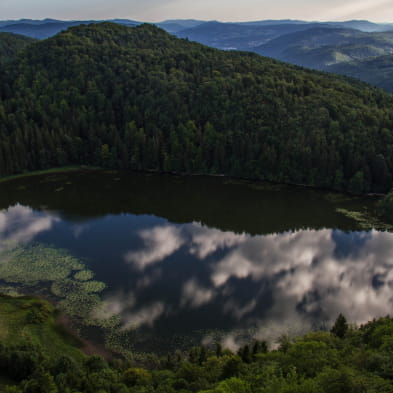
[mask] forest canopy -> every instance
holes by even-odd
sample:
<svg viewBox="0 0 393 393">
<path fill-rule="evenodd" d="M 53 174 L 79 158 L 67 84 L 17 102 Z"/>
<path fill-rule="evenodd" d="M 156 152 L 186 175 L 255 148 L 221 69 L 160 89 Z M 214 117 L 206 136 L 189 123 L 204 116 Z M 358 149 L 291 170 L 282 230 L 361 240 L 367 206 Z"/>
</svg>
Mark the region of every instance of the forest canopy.
<svg viewBox="0 0 393 393">
<path fill-rule="evenodd" d="M 75 340 L 56 323 L 56 312 L 50 304 L 37 298 L 25 297 L 15 298 L 0 296 L 0 314 L 2 321 L 0 332 L 0 391 L 10 393 L 189 393 L 387 393 L 393 393 L 393 320 L 387 316 L 358 327 L 349 324 L 341 314 L 330 332 L 311 332 L 295 339 L 285 336 L 279 337 L 277 349 L 272 350 L 265 341 L 255 341 L 241 347 L 236 351 L 230 351 L 217 343 L 208 347 L 202 346 L 161 356 L 154 354 L 131 354 L 127 357 L 110 356 L 106 359 L 98 356 L 86 356 L 80 349 L 82 343 Z"/>
<path fill-rule="evenodd" d="M 303 69 L 250 53 L 221 51 L 173 37 L 157 27 L 146 24 L 133 28 L 107 23 L 73 27 L 51 38 L 29 45 L 0 67 L 0 176 L 67 165 L 87 165 L 126 169 L 226 175 L 323 187 L 357 193 L 389 191 L 392 187 L 393 165 L 393 96 L 371 86 L 345 78 Z"/>
</svg>

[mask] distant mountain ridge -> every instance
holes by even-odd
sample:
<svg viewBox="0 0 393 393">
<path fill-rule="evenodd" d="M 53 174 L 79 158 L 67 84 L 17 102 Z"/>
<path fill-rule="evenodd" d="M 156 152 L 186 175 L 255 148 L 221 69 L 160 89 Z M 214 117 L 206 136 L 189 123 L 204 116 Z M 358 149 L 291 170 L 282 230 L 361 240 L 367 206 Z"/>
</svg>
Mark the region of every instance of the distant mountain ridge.
<svg viewBox="0 0 393 393">
<path fill-rule="evenodd" d="M 192 39 L 193 34 L 196 34 L 213 23 L 218 24 L 224 29 L 223 34 L 225 34 L 226 26 L 238 26 L 240 36 L 253 35 L 253 28 L 257 29 L 256 33 L 260 33 L 263 28 L 265 29 L 265 36 L 269 37 L 268 29 L 275 28 L 275 32 L 271 38 L 293 31 L 305 30 L 309 28 L 318 26 L 342 28 L 351 28 L 366 32 L 379 32 L 393 30 L 393 24 L 381 24 L 358 20 L 339 22 L 312 22 L 297 20 L 267 20 L 243 22 L 229 22 L 207 21 L 191 19 L 175 19 L 152 23 L 173 34 L 181 33 L 182 36 L 189 34 L 188 38 Z M 6 20 L 0 21 L 0 31 L 26 35 L 35 38 L 42 39 L 47 38 L 69 27 L 77 25 L 104 22 L 104 20 L 72 20 L 68 21 L 47 18 L 42 20 L 25 19 L 15 20 Z M 140 21 L 125 19 L 112 19 L 106 21 L 129 26 L 133 26 L 145 23 Z M 277 33 L 277 26 L 282 26 L 283 30 L 281 33 Z M 218 47 L 220 43 L 216 36 Z"/>
<path fill-rule="evenodd" d="M 389 54 L 393 53 L 393 31 L 367 33 L 352 29 L 318 27 L 294 33 L 280 36 L 254 49 L 256 53 L 294 64 L 316 69 L 325 70 L 328 66 L 338 63 Z"/>
<path fill-rule="evenodd" d="M 378 62 L 377 57 L 393 54 L 393 23 L 375 23 L 363 20 L 353 20 L 341 22 L 310 22 L 298 20 L 267 20 L 243 22 L 230 22 L 206 21 L 191 19 L 174 19 L 156 23 L 157 26 L 176 36 L 198 42 L 218 49 L 252 51 L 261 55 L 309 68 L 359 77 L 360 79 L 393 92 L 391 85 L 386 77 L 386 59 L 382 57 L 380 66 L 374 66 Z M 12 21 L 0 21 L 0 31 L 19 34 L 38 39 L 45 39 L 73 26 L 103 22 L 90 20 L 82 21 L 64 21 L 52 19 L 37 20 L 23 19 Z M 124 19 L 113 19 L 111 22 L 130 27 L 140 25 L 139 21 Z M 347 67 L 340 67 L 348 63 L 352 64 Z M 356 68 L 361 66 L 362 70 L 357 71 Z M 366 62 L 368 58 L 373 62 Z"/>
</svg>

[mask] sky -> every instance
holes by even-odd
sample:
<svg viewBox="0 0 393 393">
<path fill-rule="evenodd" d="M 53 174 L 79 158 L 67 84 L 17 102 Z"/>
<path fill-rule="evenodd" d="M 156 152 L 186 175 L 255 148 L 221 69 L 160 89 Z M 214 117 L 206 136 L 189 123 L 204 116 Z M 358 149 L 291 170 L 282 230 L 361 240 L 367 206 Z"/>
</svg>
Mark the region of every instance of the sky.
<svg viewBox="0 0 393 393">
<path fill-rule="evenodd" d="M 332 20 L 366 19 L 377 22 L 393 22 L 393 0 L 251 0 L 113 0 L 0 0 L 0 20 L 26 18 L 37 19 L 50 18 L 70 20 L 123 18 L 149 22 L 155 22 L 170 19 L 185 19 L 189 18 L 207 20 L 234 21 L 244 21 L 270 19 Z"/>
</svg>

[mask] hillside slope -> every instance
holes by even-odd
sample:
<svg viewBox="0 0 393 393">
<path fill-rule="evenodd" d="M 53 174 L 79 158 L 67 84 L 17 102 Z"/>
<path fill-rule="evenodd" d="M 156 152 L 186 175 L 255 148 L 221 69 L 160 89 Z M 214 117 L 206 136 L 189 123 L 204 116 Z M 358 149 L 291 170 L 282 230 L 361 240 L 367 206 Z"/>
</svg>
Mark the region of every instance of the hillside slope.
<svg viewBox="0 0 393 393">
<path fill-rule="evenodd" d="M 340 314 L 330 332 L 311 332 L 295 339 L 286 336 L 280 338 L 278 349 L 269 351 L 266 341 L 256 341 L 238 348 L 237 354 L 223 347 L 219 343 L 192 348 L 188 351 L 169 352 L 165 357 L 152 354 L 131 354 L 126 358 L 119 357 L 109 362 L 97 356 L 84 356 L 71 343 L 49 329 L 46 317 L 42 318 L 43 309 L 50 308 L 49 304 L 34 298 L 0 298 L 0 314 L 6 321 L 19 319 L 18 330 L 23 340 L 15 342 L 4 339 L 2 325 L 0 325 L 0 391 L 7 393 L 51 393 L 72 392 L 91 393 L 96 392 L 131 393 L 228 393 L 232 392 L 243 393 L 297 392 L 301 393 L 364 392 L 393 393 L 392 356 L 393 320 L 388 317 L 376 319 L 360 327 L 349 326 L 344 317 Z"/>
<path fill-rule="evenodd" d="M 291 63 L 303 66 L 322 70 L 333 64 L 340 63 L 393 53 L 393 32 L 368 33 L 350 29 L 318 27 L 282 36 L 254 49 L 257 53 Z"/>
<path fill-rule="evenodd" d="M 0 64 L 4 62 L 14 58 L 19 51 L 23 49 L 28 45 L 36 41 L 35 40 L 24 36 L 8 33 L 4 33 L 0 32 Z"/>
<path fill-rule="evenodd" d="M 85 164 L 119 168 L 234 175 L 243 177 L 304 184 L 357 192 L 388 191 L 392 185 L 393 161 L 393 97 L 363 84 L 326 74 L 304 70 L 253 54 L 220 51 L 178 39 L 151 25 L 130 28 L 109 23 L 76 27 L 28 47 L 18 59 L 0 74 L 0 174 L 5 175 L 25 171 L 72 164 Z"/>
<path fill-rule="evenodd" d="M 393 55 L 385 55 L 383 56 L 379 56 L 359 61 L 355 61 L 333 65 L 325 68 L 328 71 L 353 77 L 367 82 L 371 84 L 385 89 L 393 93 Z"/>
</svg>

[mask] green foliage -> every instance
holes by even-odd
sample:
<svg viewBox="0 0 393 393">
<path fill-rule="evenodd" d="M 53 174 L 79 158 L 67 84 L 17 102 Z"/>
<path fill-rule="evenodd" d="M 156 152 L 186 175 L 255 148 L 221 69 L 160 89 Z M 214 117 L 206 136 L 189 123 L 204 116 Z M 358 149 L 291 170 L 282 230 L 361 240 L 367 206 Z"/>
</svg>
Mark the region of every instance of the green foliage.
<svg viewBox="0 0 393 393">
<path fill-rule="evenodd" d="M 219 384 L 215 389 L 202 392 L 200 393 L 252 393 L 249 383 L 243 381 L 243 380 L 236 378 L 230 378 L 219 383 Z"/>
<path fill-rule="evenodd" d="M 219 51 L 172 37 L 154 26 L 144 25 L 133 28 L 103 23 L 94 25 L 74 27 L 51 38 L 28 46 L 15 61 L 0 72 L 0 176 L 67 165 L 88 165 L 127 169 L 234 175 L 239 177 L 263 179 L 279 182 L 298 183 L 354 192 L 385 192 L 391 189 L 393 171 L 392 96 L 373 88 L 344 78 L 301 69 L 253 54 Z"/>
<path fill-rule="evenodd" d="M 377 207 L 377 211 L 381 217 L 382 216 L 385 219 L 391 223 L 393 223 L 393 192 L 388 193 L 384 198 L 379 201 Z"/>
<path fill-rule="evenodd" d="M 345 317 L 341 314 L 339 314 L 331 330 L 331 334 L 332 333 L 337 336 L 337 337 L 342 338 L 344 337 L 348 330 L 348 325 Z"/>
<path fill-rule="evenodd" d="M 139 368 L 131 368 L 127 370 L 126 370 L 124 374 L 123 380 L 126 385 L 130 387 L 132 387 L 136 385 L 148 385 L 152 384 L 152 376 L 147 370 Z"/>
<path fill-rule="evenodd" d="M 36 40 L 21 35 L 9 33 L 0 32 L 0 64 L 4 63 L 11 60 L 15 58 L 20 51 L 30 44 L 36 41 Z"/>
<path fill-rule="evenodd" d="M 216 348 L 196 347 L 185 353 L 178 352 L 161 357 L 147 354 L 135 356 L 130 361 L 119 357 L 108 362 L 98 356 L 84 356 L 60 336 L 54 336 L 48 328 L 48 321 L 53 321 L 53 308 L 47 303 L 34 298 L 18 298 L 0 297 L 1 322 L 18 319 L 19 329 L 0 329 L 0 390 L 10 393 L 39 393 L 72 392 L 89 393 L 104 392 L 109 393 L 297 393 L 393 393 L 392 341 L 393 337 L 393 319 L 387 317 L 372 321 L 359 328 L 351 328 L 341 339 L 331 332 L 312 332 L 291 342 L 285 352 L 281 350 L 268 351 L 263 344 L 257 343 L 255 356 L 243 358 L 226 350 L 216 357 Z M 46 320 L 37 321 L 36 329 L 32 331 L 32 324 L 23 326 L 26 314 L 32 309 L 51 311 Z M 239 354 L 249 353 L 252 347 L 248 345 L 239 349 Z M 62 347 L 63 351 L 53 351 L 53 347 Z M 30 339 L 26 341 L 27 332 Z"/>
</svg>

